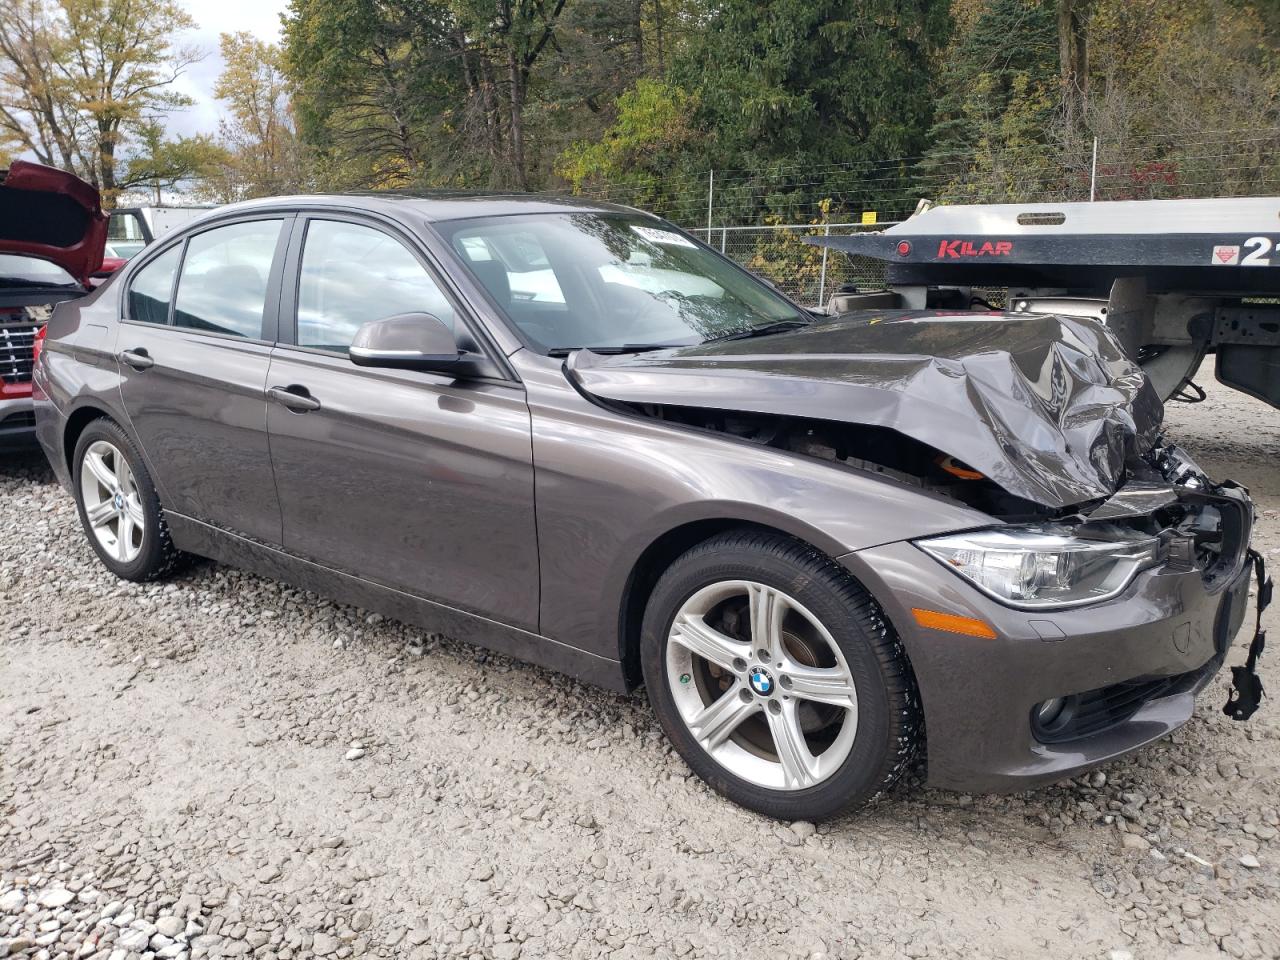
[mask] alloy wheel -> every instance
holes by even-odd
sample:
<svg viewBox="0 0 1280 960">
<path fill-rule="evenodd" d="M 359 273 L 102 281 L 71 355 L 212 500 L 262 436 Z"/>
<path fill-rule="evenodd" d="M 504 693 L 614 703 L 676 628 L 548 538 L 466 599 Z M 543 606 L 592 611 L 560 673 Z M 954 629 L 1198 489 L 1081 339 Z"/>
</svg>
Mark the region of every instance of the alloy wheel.
<svg viewBox="0 0 1280 960">
<path fill-rule="evenodd" d="M 668 684 L 680 716 L 697 743 L 728 772 L 758 786 L 787 791 L 802 790 L 821 783 L 838 771 L 853 747 L 858 725 L 858 699 L 853 675 L 831 633 L 803 605 L 783 591 L 758 582 L 737 580 L 716 582 L 693 593 L 678 610 L 669 632 L 665 662 Z"/>
<path fill-rule="evenodd" d="M 85 449 L 80 471 L 80 487 L 86 520 L 93 534 L 104 551 L 118 562 L 127 564 L 135 560 L 141 551 L 145 529 L 145 516 L 134 475 L 120 449 L 108 441 L 98 439 Z"/>
</svg>

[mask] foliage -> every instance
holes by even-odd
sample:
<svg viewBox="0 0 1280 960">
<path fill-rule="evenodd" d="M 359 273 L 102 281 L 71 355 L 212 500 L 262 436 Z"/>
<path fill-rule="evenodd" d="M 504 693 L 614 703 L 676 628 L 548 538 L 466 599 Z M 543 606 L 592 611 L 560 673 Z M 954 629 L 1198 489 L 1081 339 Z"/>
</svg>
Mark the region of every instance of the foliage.
<svg viewBox="0 0 1280 960">
<path fill-rule="evenodd" d="M 762 179 L 775 179 L 782 168 L 797 167 L 810 173 L 801 186 L 762 190 L 758 181 L 728 187 L 721 201 L 737 217 L 754 217 L 765 211 L 789 215 L 796 204 L 817 195 L 834 197 L 839 206 L 855 208 L 867 201 L 869 192 L 892 190 L 904 171 L 882 166 L 883 160 L 922 152 L 934 109 L 933 65 L 950 27 L 946 0 L 874 0 L 854 5 L 825 0 L 783 0 L 771 3 L 733 1 L 712 5 L 713 15 L 676 58 L 671 78 L 700 97 L 696 123 L 705 135 L 695 162 L 703 168 L 759 171 Z M 862 166 L 869 174 L 864 185 L 837 184 L 825 173 L 834 166 Z"/>
<path fill-rule="evenodd" d="M 192 24 L 176 0 L 0 0 L 0 157 L 24 155 L 81 173 L 112 195 L 129 188 L 157 191 L 198 178 L 202 195 L 221 200 L 309 189 L 432 187 L 572 191 L 649 207 L 691 227 L 723 223 L 825 222 L 876 209 L 882 219 L 908 213 L 920 195 L 951 201 L 1084 199 L 1094 185 L 1100 198 L 1237 194 L 1280 191 L 1280 0 L 870 0 L 857 4 L 812 0 L 291 0 L 279 48 L 243 33 L 221 38 L 225 68 L 215 91 L 225 109 L 217 135 L 175 140 L 163 134 L 165 116 L 187 104 L 172 82 L 198 55 L 176 39 Z M 759 264 L 803 263 L 761 245 Z M 1220 130 L 1252 131 L 1223 144 Z"/>
<path fill-rule="evenodd" d="M 1089 199 L 1092 182 L 1097 199 L 1249 194 L 1280 184 L 1280 62 L 1275 33 L 1280 23 L 1252 4 L 1213 4 L 1192 0 L 989 0 L 959 33 L 947 54 L 937 121 L 930 134 L 932 146 L 918 173 L 920 192 L 948 201 Z M 1252 131 L 1225 144 L 1214 131 Z M 993 56 L 990 37 L 1009 38 Z M 1096 137 L 1100 148 L 1095 172 L 1092 146 Z"/>
<path fill-rule="evenodd" d="M 1261 9 L 1249 4 L 1209 4 L 1188 0 L 1095 0 L 1091 34 L 1095 79 L 1087 107 L 1088 130 L 1106 145 L 1099 159 L 1104 174 L 1101 199 L 1199 195 L 1227 196 L 1254 193 L 1260 184 L 1280 182 L 1280 50 Z M 1249 130 L 1248 136 L 1224 143 L 1218 132 L 1226 130 Z"/>
<path fill-rule="evenodd" d="M 580 141 L 571 145 L 560 158 L 557 171 L 578 193 L 590 182 L 625 182 L 638 186 L 640 196 L 631 199 L 656 201 L 663 190 L 662 175 L 697 143 L 700 134 L 689 123 L 698 106 L 698 97 L 678 87 L 650 78 L 641 78 L 634 87 L 618 96 L 616 119 L 596 142 Z"/>
<path fill-rule="evenodd" d="M 1036 191 L 1053 172 L 1052 160 L 1046 147 L 1046 134 L 1054 121 L 1058 102 L 1058 48 L 1055 6 L 1047 0 L 989 0 L 949 49 L 942 75 L 937 119 L 929 133 L 930 148 L 920 171 L 935 199 L 957 202 L 993 202 L 1020 199 Z M 991 37 L 1002 37 L 999 51 L 992 51 Z"/>
<path fill-rule="evenodd" d="M 283 58 L 279 47 L 261 41 L 245 31 L 220 36 L 221 53 L 225 65 L 213 93 L 226 104 L 228 115 L 220 122 L 219 137 L 223 155 L 211 164 L 203 181 L 204 191 L 221 201 L 298 192 L 306 186 L 303 152 L 297 136 L 289 96 L 289 85 L 283 71 Z"/>
<path fill-rule="evenodd" d="M 199 58 L 198 53 L 175 42 L 175 37 L 195 24 L 174 0 L 0 0 L 0 100 L 0 127 L 14 144 L 43 162 L 70 169 L 100 186 L 109 203 L 117 193 L 148 182 L 159 175 L 157 150 L 146 147 L 160 117 L 191 102 L 172 87 L 183 70 Z M 174 143 L 164 149 L 165 177 L 169 183 L 190 173 L 170 165 L 190 155 L 189 144 Z M 134 156 L 133 149 L 140 145 L 147 156 Z"/>
<path fill-rule="evenodd" d="M 568 0 L 452 0 L 432 3 L 413 0 L 292 0 L 286 24 L 286 64 L 297 86 L 302 135 L 319 150 L 332 177 L 375 185 L 406 184 L 529 188 L 541 164 L 529 151 L 531 138 L 553 119 L 554 98 L 547 98 L 562 52 L 558 32 Z"/>
<path fill-rule="evenodd" d="M 818 302 L 822 277 L 823 249 L 804 241 L 801 235 L 792 230 L 774 229 L 763 234 L 746 260 L 746 266 L 754 272 L 786 288 L 793 296 L 804 302 Z M 810 221 L 811 229 L 804 235 L 821 236 L 825 225 L 830 222 L 831 200 L 825 199 L 819 203 L 819 215 Z M 767 224 L 777 227 L 781 224 L 781 218 L 773 214 L 765 220 Z"/>
<path fill-rule="evenodd" d="M 162 126 L 157 121 L 142 126 L 137 133 L 128 167 L 128 185 L 131 192 L 138 193 L 145 189 L 151 191 L 153 201 L 158 204 L 162 202 L 164 190 L 191 183 L 206 183 L 229 159 L 226 149 L 210 135 L 166 139 Z"/>
</svg>

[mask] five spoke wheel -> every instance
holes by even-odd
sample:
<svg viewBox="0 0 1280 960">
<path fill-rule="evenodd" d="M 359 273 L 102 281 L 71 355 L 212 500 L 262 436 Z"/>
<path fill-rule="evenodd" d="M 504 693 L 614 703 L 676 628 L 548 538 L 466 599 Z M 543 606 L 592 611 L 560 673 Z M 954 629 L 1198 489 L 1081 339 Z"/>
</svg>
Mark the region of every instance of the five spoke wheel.
<svg viewBox="0 0 1280 960">
<path fill-rule="evenodd" d="M 106 440 L 96 440 L 84 450 L 80 475 L 80 490 L 88 526 L 104 551 L 121 564 L 132 563 L 141 552 L 145 530 L 145 516 L 137 484 L 127 461 L 118 447 Z"/>
<path fill-rule="evenodd" d="M 781 590 L 753 581 L 731 580 L 709 584 L 691 595 L 676 613 L 669 634 L 666 653 L 667 680 L 679 714 L 697 743 L 728 771 L 756 785 L 777 790 L 800 790 L 820 784 L 840 768 L 853 746 L 858 727 L 858 700 L 853 676 L 838 645 L 824 625 L 797 600 Z"/>
</svg>

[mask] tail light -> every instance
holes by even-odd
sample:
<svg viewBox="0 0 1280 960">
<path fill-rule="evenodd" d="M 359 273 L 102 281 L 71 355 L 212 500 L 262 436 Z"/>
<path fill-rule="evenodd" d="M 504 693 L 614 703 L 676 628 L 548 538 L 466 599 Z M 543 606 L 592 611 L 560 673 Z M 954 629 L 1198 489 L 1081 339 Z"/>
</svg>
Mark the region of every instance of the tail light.
<svg viewBox="0 0 1280 960">
<path fill-rule="evenodd" d="M 33 366 L 38 363 L 47 329 L 47 324 L 40 326 L 36 332 L 33 340 L 32 357 Z"/>
</svg>

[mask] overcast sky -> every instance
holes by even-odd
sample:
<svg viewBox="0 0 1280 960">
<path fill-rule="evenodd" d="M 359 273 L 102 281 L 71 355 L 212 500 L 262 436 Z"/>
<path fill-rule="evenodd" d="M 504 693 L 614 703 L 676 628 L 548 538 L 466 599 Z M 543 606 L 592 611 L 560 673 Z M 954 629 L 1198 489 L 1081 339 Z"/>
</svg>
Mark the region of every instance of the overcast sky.
<svg viewBox="0 0 1280 960">
<path fill-rule="evenodd" d="M 196 21 L 198 29 L 183 36 L 180 42 L 193 44 L 206 53 L 205 59 L 189 68 L 176 84 L 176 88 L 192 97 L 197 102 L 190 108 L 170 115 L 168 125 L 171 134 L 188 136 L 200 133 L 216 133 L 220 107 L 212 94 L 213 87 L 222 68 L 222 61 L 218 53 L 218 41 L 220 33 L 247 30 L 265 40 L 276 42 L 280 39 L 279 17 L 286 7 L 287 0 L 182 0 L 183 4 Z"/>
</svg>

